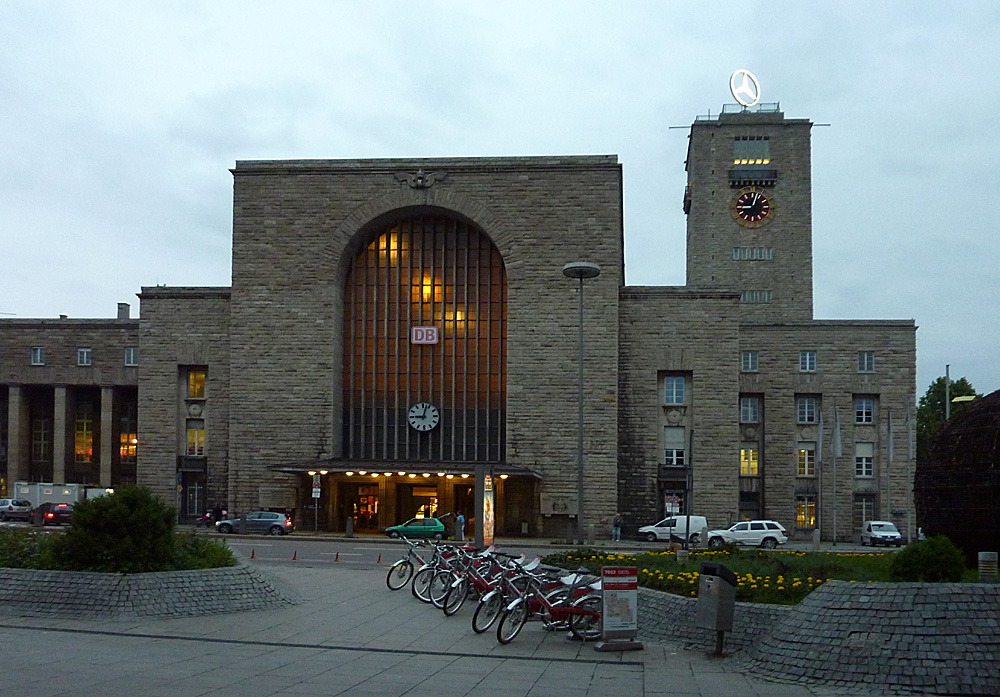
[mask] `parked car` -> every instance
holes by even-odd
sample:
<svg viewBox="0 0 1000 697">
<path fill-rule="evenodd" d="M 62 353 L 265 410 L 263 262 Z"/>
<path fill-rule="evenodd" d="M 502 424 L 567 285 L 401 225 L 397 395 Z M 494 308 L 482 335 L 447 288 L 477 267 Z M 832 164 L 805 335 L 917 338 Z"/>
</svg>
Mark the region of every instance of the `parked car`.
<svg viewBox="0 0 1000 697">
<path fill-rule="evenodd" d="M 30 520 L 31 516 L 31 506 L 30 501 L 23 499 L 12 499 L 6 498 L 0 500 L 0 521 L 15 520 Z"/>
<path fill-rule="evenodd" d="M 737 523 L 726 530 L 713 530 L 708 533 L 708 547 L 718 547 L 725 543 L 731 543 L 739 545 L 758 546 L 768 549 L 772 549 L 779 545 L 787 543 L 787 536 L 785 528 L 779 523 L 769 520 L 754 520 Z"/>
<path fill-rule="evenodd" d="M 893 523 L 886 521 L 865 521 L 862 526 L 861 541 L 861 546 L 870 545 L 874 547 L 881 544 L 885 546 L 894 545 L 899 548 L 902 544 L 902 536 Z"/>
<path fill-rule="evenodd" d="M 247 514 L 245 532 L 261 534 L 282 535 L 292 532 L 294 528 L 293 522 L 289 514 L 269 511 L 256 511 Z M 215 526 L 218 533 L 229 534 L 240 531 L 241 518 L 229 518 L 216 522 Z"/>
<path fill-rule="evenodd" d="M 446 535 L 446 530 L 445 525 L 441 520 L 431 517 L 427 518 L 414 518 L 409 520 L 403 524 L 386 528 L 385 534 L 392 538 L 406 537 L 409 538 L 433 538 L 441 541 Z"/>
<path fill-rule="evenodd" d="M 695 544 L 700 543 L 701 531 L 708 529 L 707 521 L 704 516 L 696 516 L 674 515 L 654 524 L 640 527 L 638 532 L 645 540 L 651 542 L 659 540 L 678 542 L 683 542 L 686 536 L 690 543 Z M 688 520 L 690 520 L 690 532 L 688 532 Z"/>
<path fill-rule="evenodd" d="M 64 523 L 70 523 L 74 505 L 70 503 L 61 502 L 63 503 L 44 502 L 37 507 L 31 512 L 30 521 L 34 524 L 38 516 L 41 516 L 41 523 L 43 526 L 48 525 L 60 525 Z"/>
</svg>

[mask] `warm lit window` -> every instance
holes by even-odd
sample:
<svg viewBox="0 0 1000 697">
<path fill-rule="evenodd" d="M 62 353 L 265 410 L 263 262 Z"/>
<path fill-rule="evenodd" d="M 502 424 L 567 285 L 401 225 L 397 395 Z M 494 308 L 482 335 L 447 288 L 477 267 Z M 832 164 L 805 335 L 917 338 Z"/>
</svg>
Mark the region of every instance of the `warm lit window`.
<svg viewBox="0 0 1000 697">
<path fill-rule="evenodd" d="M 855 476 L 861 478 L 868 478 L 874 476 L 874 444 L 869 442 L 867 443 L 857 443 L 855 446 Z"/>
<path fill-rule="evenodd" d="M 755 397 L 740 397 L 740 423 L 759 423 L 759 399 Z"/>
<path fill-rule="evenodd" d="M 664 464 L 670 466 L 683 466 L 686 464 L 685 457 L 685 429 L 682 427 L 664 427 L 664 454 L 665 452 Z"/>
<path fill-rule="evenodd" d="M 814 351 L 802 351 L 799 358 L 800 362 L 799 368 L 800 372 L 815 372 L 817 369 L 817 353 Z"/>
<path fill-rule="evenodd" d="M 757 372 L 759 367 L 759 352 L 754 350 L 744 351 L 741 354 L 741 372 Z"/>
<path fill-rule="evenodd" d="M 205 392 L 206 374 L 204 370 L 191 370 L 188 374 L 188 398 L 205 398 Z"/>
<path fill-rule="evenodd" d="M 798 476 L 815 476 L 816 444 L 813 442 L 800 442 L 798 445 Z"/>
<path fill-rule="evenodd" d="M 768 137 L 749 136 L 741 136 L 734 139 L 734 165 L 750 166 L 755 165 L 766 165 L 770 163 L 769 146 L 769 141 Z"/>
<path fill-rule="evenodd" d="M 797 397 L 797 422 L 801 424 L 816 423 L 817 419 L 817 401 L 815 397 Z"/>
<path fill-rule="evenodd" d="M 741 461 L 740 468 L 740 474 L 744 476 L 758 476 L 759 472 L 758 455 L 758 449 L 750 447 L 743 447 L 740 452 Z"/>
<path fill-rule="evenodd" d="M 816 497 L 813 495 L 801 495 L 796 497 L 796 526 L 799 528 L 816 528 Z"/>
<path fill-rule="evenodd" d="M 138 366 L 139 350 L 135 347 L 127 347 L 125 350 L 124 362 L 125 366 Z"/>
<path fill-rule="evenodd" d="M 45 361 L 45 354 L 44 347 L 31 347 L 31 365 L 39 366 L 44 365 Z"/>
<path fill-rule="evenodd" d="M 94 431 L 94 417 L 93 408 L 91 404 L 85 402 L 78 405 L 75 421 L 75 462 L 82 463 L 90 463 L 93 459 Z"/>
<path fill-rule="evenodd" d="M 81 347 L 77 349 L 77 362 L 78 366 L 92 366 L 92 349 L 88 347 Z"/>
<path fill-rule="evenodd" d="M 203 419 L 189 419 L 187 422 L 187 438 L 188 442 L 187 451 L 187 455 L 192 456 L 203 456 L 205 453 L 205 431 Z"/>
<path fill-rule="evenodd" d="M 667 376 L 665 379 L 665 404 L 670 405 L 683 405 L 685 402 L 685 389 L 684 378 L 681 376 Z"/>
<path fill-rule="evenodd" d="M 855 399 L 855 423 L 864 424 L 869 424 L 874 423 L 874 399 L 867 397 L 860 397 Z"/>
</svg>

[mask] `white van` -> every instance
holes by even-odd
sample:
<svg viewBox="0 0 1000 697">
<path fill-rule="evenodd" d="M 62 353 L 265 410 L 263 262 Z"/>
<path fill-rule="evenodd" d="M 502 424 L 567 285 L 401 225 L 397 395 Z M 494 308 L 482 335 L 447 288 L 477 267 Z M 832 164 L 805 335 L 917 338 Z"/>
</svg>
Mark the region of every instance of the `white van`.
<svg viewBox="0 0 1000 697">
<path fill-rule="evenodd" d="M 647 541 L 666 541 L 683 542 L 686 537 L 691 544 L 698 544 L 701 539 L 701 533 L 709 528 L 705 516 L 696 516 L 674 515 L 652 525 L 643 526 L 639 528 L 639 535 Z M 688 532 L 688 521 L 690 521 L 690 532 Z"/>
<path fill-rule="evenodd" d="M 876 521 L 866 521 L 863 523 L 860 542 L 862 546 L 869 545 L 874 547 L 880 544 L 886 546 L 893 545 L 899 548 L 902 544 L 902 536 L 898 530 L 892 522 L 884 521 Z"/>
</svg>

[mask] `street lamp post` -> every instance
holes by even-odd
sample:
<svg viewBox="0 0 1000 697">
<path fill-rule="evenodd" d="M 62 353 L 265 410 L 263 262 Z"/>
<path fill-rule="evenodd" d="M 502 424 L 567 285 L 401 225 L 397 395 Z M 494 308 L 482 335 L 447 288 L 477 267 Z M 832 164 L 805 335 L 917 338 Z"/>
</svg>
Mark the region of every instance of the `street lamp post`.
<svg viewBox="0 0 1000 697">
<path fill-rule="evenodd" d="M 584 280 L 597 277 L 601 271 L 600 266 L 592 262 L 570 262 L 563 267 L 563 272 L 566 277 L 579 280 L 579 323 L 578 370 L 578 416 L 577 501 L 577 537 L 580 545 L 585 545 L 583 518 L 584 479 L 583 458 L 584 372 L 584 317 L 583 313 L 584 303 Z"/>
</svg>

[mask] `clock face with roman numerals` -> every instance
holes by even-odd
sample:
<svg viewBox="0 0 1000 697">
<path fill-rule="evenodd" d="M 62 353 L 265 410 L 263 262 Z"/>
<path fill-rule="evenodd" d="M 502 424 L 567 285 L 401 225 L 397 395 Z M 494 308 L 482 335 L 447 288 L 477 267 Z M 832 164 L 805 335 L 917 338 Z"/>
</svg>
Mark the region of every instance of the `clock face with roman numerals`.
<svg viewBox="0 0 1000 697">
<path fill-rule="evenodd" d="M 776 209 L 773 200 L 762 187 L 755 186 L 743 187 L 737 192 L 730 205 L 731 212 L 735 221 L 742 226 L 750 228 L 760 227 L 770 222 Z"/>
</svg>

